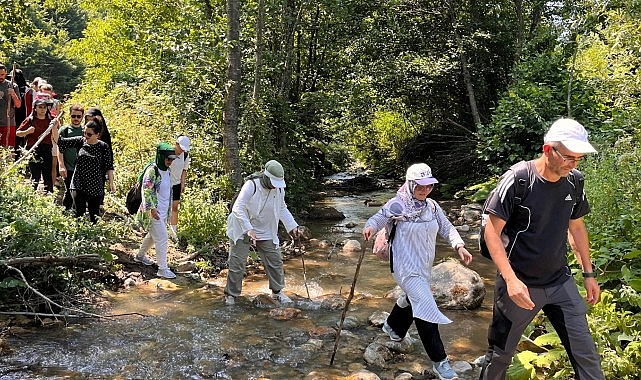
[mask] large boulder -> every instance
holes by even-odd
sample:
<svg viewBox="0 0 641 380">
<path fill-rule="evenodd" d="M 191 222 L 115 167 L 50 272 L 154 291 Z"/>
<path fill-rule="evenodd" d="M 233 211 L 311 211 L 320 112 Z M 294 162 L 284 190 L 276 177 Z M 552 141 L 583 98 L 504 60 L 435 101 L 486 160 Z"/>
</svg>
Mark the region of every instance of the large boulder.
<svg viewBox="0 0 641 380">
<path fill-rule="evenodd" d="M 484 282 L 480 275 L 476 272 L 464 266 L 457 261 L 453 260 L 448 260 L 433 267 L 431 289 L 438 305 L 443 308 L 460 310 L 473 309 L 480 307 L 486 294 Z"/>
</svg>

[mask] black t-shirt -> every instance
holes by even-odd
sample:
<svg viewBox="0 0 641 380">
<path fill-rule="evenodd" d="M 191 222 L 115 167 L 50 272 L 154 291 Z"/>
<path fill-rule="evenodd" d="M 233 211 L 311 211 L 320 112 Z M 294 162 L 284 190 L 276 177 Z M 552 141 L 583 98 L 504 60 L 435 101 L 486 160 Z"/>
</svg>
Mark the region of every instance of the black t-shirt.
<svg viewBox="0 0 641 380">
<path fill-rule="evenodd" d="M 515 193 L 515 179 L 513 175 L 504 175 L 496 190 L 492 192 L 488 202 L 487 211 L 507 221 L 502 233 L 510 239 L 506 249 L 510 263 L 518 278 L 528 286 L 543 287 L 564 282 L 570 274 L 567 262 L 567 235 L 570 219 L 577 219 L 589 213 L 590 207 L 584 193 L 576 199 L 574 185 L 566 176 L 555 182 L 550 182 L 541 177 L 534 166 L 534 161 L 527 162 L 530 178 L 529 185 L 521 203 L 512 210 Z"/>
</svg>

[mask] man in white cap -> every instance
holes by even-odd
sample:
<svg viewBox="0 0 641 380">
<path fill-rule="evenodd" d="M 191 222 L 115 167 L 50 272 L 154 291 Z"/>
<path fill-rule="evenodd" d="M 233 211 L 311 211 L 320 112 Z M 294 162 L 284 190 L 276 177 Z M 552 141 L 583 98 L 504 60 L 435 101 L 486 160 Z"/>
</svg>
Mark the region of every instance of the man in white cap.
<svg viewBox="0 0 641 380">
<path fill-rule="evenodd" d="M 588 133 L 582 125 L 571 119 L 560 119 L 553 123 L 545 137 L 541 157 L 517 165 L 526 166 L 504 174 L 485 205 L 489 215 L 485 229 L 485 240 L 493 261 L 498 269 L 494 295 L 493 317 L 488 330 L 489 351 L 486 355 L 481 379 L 504 380 L 522 333 L 540 310 L 544 312 L 558 334 L 565 348 L 577 378 L 599 380 L 604 379 L 597 350 L 586 320 L 587 306 L 579 293 L 567 261 L 567 249 L 568 237 L 582 271 L 587 303 L 593 305 L 598 302 L 600 291 L 590 259 L 588 235 L 582 218 L 591 211 L 582 186 L 583 176 L 575 168 L 586 153 L 597 153 L 588 140 Z M 519 201 L 515 199 L 521 170 L 527 170 L 526 192 Z"/>
<path fill-rule="evenodd" d="M 278 226 L 280 220 L 286 228 L 294 237 L 302 235 L 299 227 L 288 209 L 284 199 L 285 191 L 284 169 L 280 163 L 274 160 L 270 160 L 265 165 L 264 171 L 254 178 L 245 182 L 233 205 L 232 210 L 227 220 L 227 235 L 230 240 L 230 250 L 228 260 L 227 284 L 224 290 L 226 305 L 235 305 L 235 298 L 241 295 L 243 277 L 245 273 L 247 258 L 250 246 L 254 244 L 266 271 L 273 298 L 283 304 L 292 303 L 291 299 L 282 292 L 284 285 L 284 271 L 282 257 L 279 249 Z"/>
<path fill-rule="evenodd" d="M 190 139 L 184 135 L 180 135 L 175 142 L 175 153 L 177 157 L 172 163 L 170 167 L 172 191 L 172 196 L 171 213 L 169 227 L 169 234 L 174 241 L 178 241 L 177 232 L 178 214 L 181 195 L 185 191 L 187 171 L 190 165 L 191 159 L 189 156 L 190 146 Z"/>
</svg>

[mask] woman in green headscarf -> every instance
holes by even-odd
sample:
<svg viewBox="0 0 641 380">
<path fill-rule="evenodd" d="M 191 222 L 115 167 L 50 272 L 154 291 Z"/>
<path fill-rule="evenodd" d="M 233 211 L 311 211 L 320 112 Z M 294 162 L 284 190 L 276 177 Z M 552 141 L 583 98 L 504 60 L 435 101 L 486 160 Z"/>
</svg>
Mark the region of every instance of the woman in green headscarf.
<svg viewBox="0 0 641 380">
<path fill-rule="evenodd" d="M 171 195 L 171 184 L 169 166 L 176 157 L 173 145 L 162 142 L 157 145 L 155 161 L 145 171 L 142 181 L 142 200 L 140 208 L 137 214 L 137 218 L 144 228 L 148 231 L 134 260 L 150 266 L 154 263 L 146 254 L 154 243 L 155 245 L 158 268 L 157 276 L 170 279 L 177 277 L 167 266 L 167 250 L 168 242 L 167 221 L 170 215 Z"/>
</svg>

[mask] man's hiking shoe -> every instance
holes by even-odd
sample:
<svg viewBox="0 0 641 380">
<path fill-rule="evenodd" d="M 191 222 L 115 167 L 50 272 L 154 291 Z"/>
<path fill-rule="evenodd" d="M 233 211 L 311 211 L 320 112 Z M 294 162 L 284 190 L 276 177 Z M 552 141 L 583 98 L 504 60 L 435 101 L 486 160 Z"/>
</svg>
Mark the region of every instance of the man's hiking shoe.
<svg viewBox="0 0 641 380">
<path fill-rule="evenodd" d="M 383 331 L 388 334 L 391 340 L 394 341 L 399 342 L 403 340 L 387 323 L 388 322 L 385 322 L 382 328 Z"/>
<path fill-rule="evenodd" d="M 438 362 L 433 363 L 433 370 L 438 376 L 440 380 L 458 380 L 459 378 L 455 371 L 451 367 L 447 358 L 445 360 Z"/>
<path fill-rule="evenodd" d="M 234 297 L 230 295 L 225 295 L 225 304 L 228 306 L 233 306 L 235 303 L 235 297 Z"/>
<path fill-rule="evenodd" d="M 287 304 L 292 303 L 292 300 L 286 295 L 281 291 L 280 292 L 272 294 L 272 298 L 278 301 L 282 304 Z"/>
<path fill-rule="evenodd" d="M 144 264 L 142 265 L 150 266 L 154 264 L 154 261 L 150 259 L 147 255 L 143 255 L 141 256 L 137 255 L 134 257 L 134 261 L 140 263 Z"/>
<path fill-rule="evenodd" d="M 176 278 L 176 276 L 171 270 L 167 269 L 159 269 L 156 276 L 167 279 L 172 279 Z"/>
</svg>

